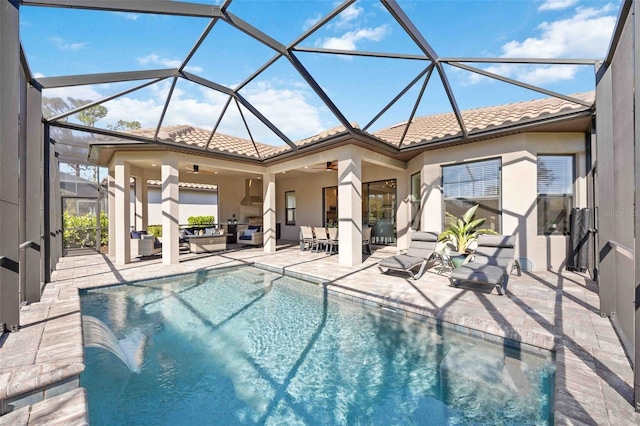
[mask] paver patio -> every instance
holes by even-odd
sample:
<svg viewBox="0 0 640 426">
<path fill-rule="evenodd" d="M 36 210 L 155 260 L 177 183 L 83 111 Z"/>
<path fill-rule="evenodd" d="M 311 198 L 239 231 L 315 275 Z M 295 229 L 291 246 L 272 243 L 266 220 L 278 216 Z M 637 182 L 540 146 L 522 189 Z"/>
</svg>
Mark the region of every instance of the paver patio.
<svg viewBox="0 0 640 426">
<path fill-rule="evenodd" d="M 78 376 L 84 368 L 80 308 L 78 289 L 211 269 L 247 264 L 313 280 L 333 294 L 369 304 L 378 305 L 478 336 L 536 351 L 556 350 L 555 424 L 594 424 L 603 425 L 640 424 L 640 415 L 633 410 L 632 369 L 609 319 L 600 317 L 597 285 L 587 275 L 568 272 L 547 271 L 511 276 L 506 296 L 499 296 L 491 286 L 471 284 L 450 288 L 448 279 L 433 267 L 417 282 L 402 274 L 381 274 L 376 265 L 378 260 L 395 253 L 397 249 L 390 247 L 376 250 L 358 267 L 339 266 L 337 256 L 299 250 L 297 243 L 281 244 L 275 254 L 266 254 L 260 249 L 232 249 L 222 253 L 199 255 L 182 255 L 180 265 L 163 266 L 160 258 L 136 262 L 123 266 L 115 266 L 106 256 L 97 254 L 63 258 L 44 292 L 42 301 L 23 308 L 21 315 L 22 329 L 0 341 L 0 398 L 3 412 L 11 411 L 0 418 L 0 425 L 65 424 L 88 424 L 85 392 L 79 386 Z"/>
</svg>

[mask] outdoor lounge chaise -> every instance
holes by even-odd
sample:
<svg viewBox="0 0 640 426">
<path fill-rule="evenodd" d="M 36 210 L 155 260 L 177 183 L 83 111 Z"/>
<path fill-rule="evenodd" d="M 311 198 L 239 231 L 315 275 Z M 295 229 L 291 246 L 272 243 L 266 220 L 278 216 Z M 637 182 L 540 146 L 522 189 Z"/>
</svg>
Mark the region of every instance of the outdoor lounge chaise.
<svg viewBox="0 0 640 426">
<path fill-rule="evenodd" d="M 521 275 L 521 270 L 518 261 L 514 258 L 515 252 L 515 236 L 491 235 L 481 235 L 478 239 L 478 245 L 471 261 L 453 270 L 449 278 L 453 286 L 458 286 L 463 281 L 469 281 L 479 283 L 486 283 L 495 285 L 497 292 L 501 295 L 505 294 L 508 280 L 513 268 L 516 268 L 518 275 Z"/>
<path fill-rule="evenodd" d="M 407 272 L 414 279 L 419 279 L 423 274 L 426 269 L 427 263 L 434 258 L 438 258 L 435 252 L 438 236 L 437 232 L 413 232 L 411 235 L 411 241 L 406 254 L 400 254 L 383 259 L 378 262 L 378 268 L 383 272 L 387 272 L 384 270 L 393 270 Z M 414 274 L 413 270 L 418 266 L 420 267 L 417 273 Z"/>
</svg>

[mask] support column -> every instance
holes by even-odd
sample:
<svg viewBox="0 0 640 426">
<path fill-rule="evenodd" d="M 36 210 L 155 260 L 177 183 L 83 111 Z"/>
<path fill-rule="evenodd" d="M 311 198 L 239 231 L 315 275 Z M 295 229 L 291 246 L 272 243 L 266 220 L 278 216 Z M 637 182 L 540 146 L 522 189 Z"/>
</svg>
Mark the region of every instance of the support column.
<svg viewBox="0 0 640 426">
<path fill-rule="evenodd" d="M 0 82 L 0 243 L 0 334 L 6 330 L 17 330 L 19 326 L 19 250 L 18 236 L 19 220 L 18 177 L 19 99 L 19 8 L 17 0 L 3 1 L 0 6 Z"/>
<path fill-rule="evenodd" d="M 55 156 L 55 145 L 50 142 L 49 159 L 49 174 L 47 178 L 49 182 L 49 195 L 48 199 L 49 221 L 49 232 L 50 246 L 49 259 L 50 272 L 54 271 L 56 267 L 58 257 L 57 240 L 57 227 L 56 214 L 57 210 L 55 204 L 57 199 L 56 194 L 59 193 L 59 186 L 56 186 L 55 177 L 57 168 L 57 164 Z"/>
<path fill-rule="evenodd" d="M 116 213 L 115 190 L 115 168 L 111 167 L 110 166 L 108 174 L 108 195 L 107 193 L 108 201 L 108 255 L 110 259 L 114 260 L 116 255 Z"/>
<path fill-rule="evenodd" d="M 141 176 L 135 178 L 135 226 L 137 230 L 147 230 L 148 226 L 148 189 L 146 173 L 142 172 Z"/>
<path fill-rule="evenodd" d="M 30 86 L 27 91 L 26 134 L 26 164 L 25 171 L 26 185 L 25 189 L 26 195 L 26 206 L 25 241 L 31 241 L 36 244 L 24 249 L 24 266 L 20 267 L 25 277 L 25 300 L 30 303 L 39 302 L 44 281 L 41 271 L 41 258 L 44 252 L 43 247 L 41 223 L 41 213 L 43 205 L 42 186 L 42 169 L 43 147 L 44 143 L 42 126 L 42 94 L 40 90 Z"/>
<path fill-rule="evenodd" d="M 362 263 L 362 184 L 361 179 L 362 157 L 360 151 L 349 145 L 340 153 L 338 163 L 338 208 L 339 219 L 339 264 L 345 266 L 354 266 Z"/>
<path fill-rule="evenodd" d="M 116 264 L 120 266 L 131 262 L 130 224 L 130 164 L 120 158 L 116 158 L 114 166 L 115 178 L 115 210 L 111 215 L 115 220 Z"/>
<path fill-rule="evenodd" d="M 396 208 L 396 217 L 397 247 L 408 247 L 410 241 L 411 217 L 411 180 L 409 174 L 405 171 L 399 173 L 396 188 L 396 200 L 398 200 L 398 204 Z"/>
<path fill-rule="evenodd" d="M 62 215 L 61 195 L 60 188 L 60 180 L 59 161 L 56 153 L 54 153 L 53 164 L 51 171 L 53 174 L 52 183 L 53 181 L 53 188 L 51 194 L 51 199 L 53 203 L 54 219 L 55 247 L 54 270 L 63 254 Z"/>
<path fill-rule="evenodd" d="M 275 173 L 265 173 L 263 176 L 263 227 L 264 249 L 265 253 L 276 253 L 276 192 Z"/>
<path fill-rule="evenodd" d="M 640 412 L 640 300 L 638 300 L 640 293 L 640 244 L 638 232 L 638 226 L 640 226 L 640 218 L 638 215 L 638 202 L 640 202 L 640 196 L 637 189 L 640 182 L 640 110 L 640 97 L 637 90 L 640 86 L 640 47 L 640 8 L 638 1 L 634 1 L 632 6 L 633 8 L 633 42 L 634 86 L 635 91 L 634 104 L 634 114 L 635 130 L 634 134 L 635 158 L 634 170 L 635 179 L 634 204 L 636 209 L 635 214 L 634 232 L 635 242 L 635 257 L 634 261 L 635 265 L 635 299 L 634 328 L 635 332 L 634 341 L 634 404 L 636 412 Z"/>
<path fill-rule="evenodd" d="M 43 170 L 42 188 L 43 192 L 42 215 L 43 243 L 44 250 L 43 253 L 42 266 L 44 274 L 44 282 L 47 283 L 51 281 L 52 239 L 51 219 L 52 213 L 50 209 L 51 189 L 51 182 L 50 178 L 51 170 L 51 152 L 53 149 L 53 145 L 50 141 L 50 128 L 48 124 L 44 124 L 43 129 L 43 160 L 42 164 Z"/>
<path fill-rule="evenodd" d="M 179 264 L 179 180 L 178 161 L 173 158 L 167 156 L 163 158 L 161 169 L 162 189 L 162 261 L 164 265 Z"/>
</svg>

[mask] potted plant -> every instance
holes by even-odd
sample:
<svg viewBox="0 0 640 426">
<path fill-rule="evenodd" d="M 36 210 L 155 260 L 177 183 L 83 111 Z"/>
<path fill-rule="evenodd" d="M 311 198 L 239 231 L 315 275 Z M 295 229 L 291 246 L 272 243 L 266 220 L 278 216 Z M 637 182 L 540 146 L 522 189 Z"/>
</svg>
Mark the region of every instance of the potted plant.
<svg viewBox="0 0 640 426">
<path fill-rule="evenodd" d="M 459 267 L 470 253 L 469 247 L 477 240 L 479 235 L 484 234 L 498 234 L 494 231 L 486 228 L 480 228 L 487 218 L 475 219 L 475 213 L 479 205 L 477 204 L 469 208 L 459 219 L 447 212 L 448 223 L 445 229 L 438 237 L 438 241 L 446 242 L 444 247 L 457 252 L 461 255 L 451 257 L 452 262 L 455 268 Z"/>
</svg>

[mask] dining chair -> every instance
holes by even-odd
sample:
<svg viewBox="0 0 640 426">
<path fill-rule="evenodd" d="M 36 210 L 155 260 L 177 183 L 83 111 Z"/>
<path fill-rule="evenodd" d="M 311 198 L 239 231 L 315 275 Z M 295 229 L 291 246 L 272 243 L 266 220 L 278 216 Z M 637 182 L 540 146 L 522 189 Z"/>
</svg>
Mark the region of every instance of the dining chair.
<svg viewBox="0 0 640 426">
<path fill-rule="evenodd" d="M 328 232 L 327 251 L 330 255 L 331 254 L 333 253 L 333 249 L 335 246 L 335 251 L 337 254 L 339 245 L 338 236 L 338 228 L 336 227 L 334 228 L 328 228 Z"/>
</svg>

